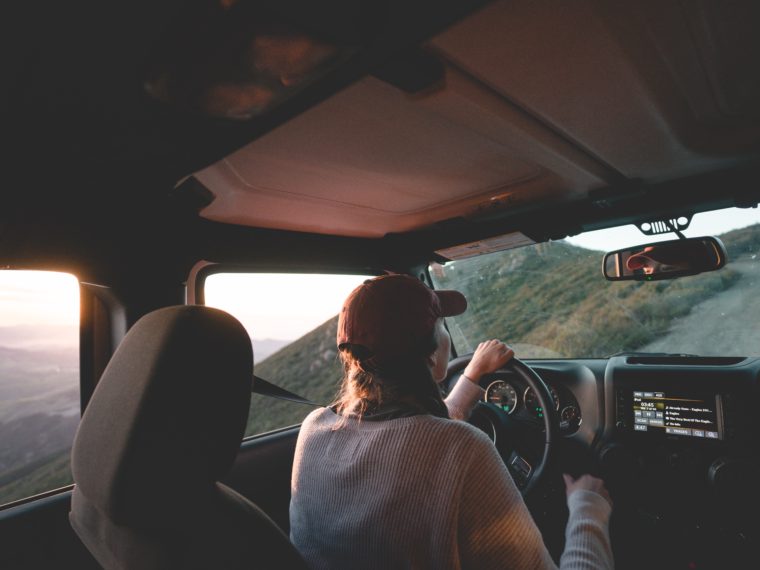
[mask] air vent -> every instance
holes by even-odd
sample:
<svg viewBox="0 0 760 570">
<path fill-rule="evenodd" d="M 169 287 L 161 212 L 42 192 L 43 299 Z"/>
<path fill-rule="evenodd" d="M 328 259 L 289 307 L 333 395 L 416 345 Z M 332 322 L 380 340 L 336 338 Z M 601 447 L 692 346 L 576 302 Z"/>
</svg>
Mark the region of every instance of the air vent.
<svg viewBox="0 0 760 570">
<path fill-rule="evenodd" d="M 673 355 L 671 356 L 632 356 L 627 358 L 627 364 L 660 365 L 676 365 L 699 366 L 724 366 L 738 364 L 744 361 L 746 357 L 708 357 L 686 356 Z"/>
</svg>

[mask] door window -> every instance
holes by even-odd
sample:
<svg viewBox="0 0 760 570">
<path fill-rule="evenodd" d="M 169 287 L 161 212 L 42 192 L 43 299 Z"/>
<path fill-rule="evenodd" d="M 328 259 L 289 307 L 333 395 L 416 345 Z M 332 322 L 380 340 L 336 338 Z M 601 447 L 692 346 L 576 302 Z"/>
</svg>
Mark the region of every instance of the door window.
<svg viewBox="0 0 760 570">
<path fill-rule="evenodd" d="M 328 404 L 335 398 L 342 376 L 342 369 L 337 355 L 336 344 L 337 317 L 344 300 L 353 289 L 369 277 L 364 275 L 286 274 L 215 273 L 205 279 L 204 296 L 206 305 L 225 310 L 242 322 L 252 339 L 256 375 L 274 384 L 318 403 Z M 313 408 L 305 405 L 253 394 L 245 436 L 249 436 L 300 423 Z"/>
<path fill-rule="evenodd" d="M 0 275 L 0 505 L 71 484 L 70 451 L 80 415 L 79 372 L 79 289 L 77 279 L 67 274 L 37 271 L 1 270 Z"/>
</svg>

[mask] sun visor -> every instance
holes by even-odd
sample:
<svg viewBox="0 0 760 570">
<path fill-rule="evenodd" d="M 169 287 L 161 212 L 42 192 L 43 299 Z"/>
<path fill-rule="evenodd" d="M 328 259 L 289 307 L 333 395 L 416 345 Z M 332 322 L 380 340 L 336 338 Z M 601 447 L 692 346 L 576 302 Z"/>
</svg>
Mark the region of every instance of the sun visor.
<svg viewBox="0 0 760 570">
<path fill-rule="evenodd" d="M 507 234 L 435 251 L 436 254 L 450 261 L 468 258 L 486 254 L 535 244 L 535 241 L 520 232 L 513 232 Z"/>
</svg>

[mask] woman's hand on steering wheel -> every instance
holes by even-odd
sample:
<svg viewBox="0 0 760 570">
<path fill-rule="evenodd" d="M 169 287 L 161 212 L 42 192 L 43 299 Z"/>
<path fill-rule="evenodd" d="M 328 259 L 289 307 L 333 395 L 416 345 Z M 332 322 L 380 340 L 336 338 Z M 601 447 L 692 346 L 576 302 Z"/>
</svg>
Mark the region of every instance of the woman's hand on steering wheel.
<svg viewBox="0 0 760 570">
<path fill-rule="evenodd" d="M 514 351 L 502 341 L 496 339 L 492 339 L 480 343 L 476 349 L 469 363 L 462 374 L 477 385 L 483 375 L 488 374 L 504 367 L 514 355 Z"/>
</svg>

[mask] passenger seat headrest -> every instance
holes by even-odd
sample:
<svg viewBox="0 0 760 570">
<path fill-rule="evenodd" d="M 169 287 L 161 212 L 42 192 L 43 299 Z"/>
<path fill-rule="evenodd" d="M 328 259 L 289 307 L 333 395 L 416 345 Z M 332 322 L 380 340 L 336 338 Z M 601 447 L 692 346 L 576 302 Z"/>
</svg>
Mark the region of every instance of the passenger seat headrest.
<svg viewBox="0 0 760 570">
<path fill-rule="evenodd" d="M 223 311 L 202 306 L 176 306 L 157 310 L 142 317 L 129 331 L 114 354 L 97 386 L 82 418 L 72 450 L 72 473 L 80 492 L 118 525 L 152 516 L 183 516 L 182 512 L 211 492 L 216 482 L 231 468 L 245 430 L 250 402 L 253 361 L 251 342 L 246 330 L 235 318 Z"/>
</svg>

